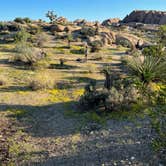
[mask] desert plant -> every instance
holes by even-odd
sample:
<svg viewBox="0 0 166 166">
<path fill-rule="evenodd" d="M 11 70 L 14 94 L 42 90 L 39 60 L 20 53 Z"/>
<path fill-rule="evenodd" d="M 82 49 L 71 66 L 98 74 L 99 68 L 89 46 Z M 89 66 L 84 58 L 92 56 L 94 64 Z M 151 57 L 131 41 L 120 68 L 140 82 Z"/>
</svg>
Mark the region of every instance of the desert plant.
<svg viewBox="0 0 166 166">
<path fill-rule="evenodd" d="M 162 61 L 164 60 L 160 57 L 148 56 L 139 56 L 137 57 L 132 57 L 128 58 L 127 63 L 127 65 L 129 69 L 129 73 L 133 76 L 138 78 L 143 84 L 143 85 L 147 85 L 151 82 L 153 81 L 164 80 L 166 79 L 166 61 Z"/>
<path fill-rule="evenodd" d="M 27 42 L 27 41 L 30 36 L 30 35 L 23 27 L 21 30 L 16 33 L 14 38 L 16 43 L 20 42 L 22 43 L 25 42 L 23 43 Z"/>
<path fill-rule="evenodd" d="M 15 22 L 23 24 L 25 23 L 23 19 L 24 18 L 18 17 L 14 19 L 14 23 Z"/>
<path fill-rule="evenodd" d="M 143 49 L 143 52 L 142 52 L 144 56 L 160 56 L 158 57 L 164 56 L 165 53 L 163 49 L 162 45 L 153 45 L 155 46 L 150 46 Z"/>
<path fill-rule="evenodd" d="M 38 61 L 46 57 L 45 56 L 39 49 L 38 49 L 30 46 L 25 43 L 20 43 L 16 45 L 15 49 L 16 53 L 12 60 L 10 61 L 17 62 L 19 61 L 29 65 L 32 66 Z"/>
<path fill-rule="evenodd" d="M 26 17 L 22 19 L 25 21 L 23 22 L 27 23 L 31 23 L 32 22 L 30 18 Z"/>
<path fill-rule="evenodd" d="M 53 11 L 49 11 L 46 13 L 46 17 L 48 17 L 51 23 L 54 23 L 56 21 L 57 17 L 57 15 L 53 13 L 55 12 Z"/>
<path fill-rule="evenodd" d="M 90 44 L 91 48 L 91 52 L 99 52 L 101 49 L 103 45 L 104 44 L 100 41 L 95 41 Z"/>
<path fill-rule="evenodd" d="M 71 42 L 73 39 L 73 38 L 72 34 L 68 34 L 67 37 L 68 47 L 70 50 L 71 46 Z"/>
<path fill-rule="evenodd" d="M 36 42 L 37 46 L 41 48 L 41 47 L 45 46 L 43 45 L 46 44 L 48 41 L 48 36 L 44 33 L 38 33 L 36 36 Z"/>
<path fill-rule="evenodd" d="M 98 108 L 101 104 L 105 105 L 106 98 L 108 97 L 108 93 L 104 91 L 97 91 L 96 87 L 96 83 L 97 82 L 93 81 L 91 82 L 87 85 L 85 87 L 84 95 L 82 95 L 79 101 L 79 103 L 81 107 L 83 110 L 84 111 L 89 111 L 91 109 L 93 110 Z"/>
<path fill-rule="evenodd" d="M 103 90 L 99 90 L 95 87 L 90 84 L 85 87 L 85 91 L 84 95 L 80 98 L 80 104 L 84 111 L 95 110 L 101 110 L 98 108 L 104 108 L 105 111 L 118 111 L 123 109 L 123 110 L 127 109 L 139 100 L 140 96 L 140 93 L 135 84 L 128 81 L 129 80 L 119 79 L 121 78 L 118 79 L 111 82 L 113 82 L 109 90 L 105 89 Z"/>
<path fill-rule="evenodd" d="M 42 71 L 37 72 L 34 76 L 35 77 L 33 77 L 29 80 L 29 84 L 28 86 L 33 90 L 40 90 L 47 89 L 51 89 L 55 88 L 55 84 L 56 85 L 54 77 L 52 77 L 49 73 Z"/>
<path fill-rule="evenodd" d="M 80 32 L 83 37 L 94 36 L 95 36 L 96 32 L 96 29 L 92 27 L 87 26 L 83 26 L 81 30 L 81 32 Z"/>
<path fill-rule="evenodd" d="M 65 62 L 66 62 L 66 60 L 62 58 L 59 59 L 60 63 L 60 66 L 63 67 Z"/>
<path fill-rule="evenodd" d="M 163 44 L 163 46 L 166 46 L 166 25 L 162 25 L 162 27 L 161 25 L 158 32 L 159 44 Z"/>
<path fill-rule="evenodd" d="M 107 66 L 103 68 L 102 73 L 104 73 L 105 77 L 104 87 L 109 90 L 110 90 L 111 86 L 111 70 L 110 66 Z"/>
<path fill-rule="evenodd" d="M 0 86 L 3 86 L 7 84 L 8 82 L 7 78 L 6 77 L 1 75 L 0 78 Z"/>
</svg>

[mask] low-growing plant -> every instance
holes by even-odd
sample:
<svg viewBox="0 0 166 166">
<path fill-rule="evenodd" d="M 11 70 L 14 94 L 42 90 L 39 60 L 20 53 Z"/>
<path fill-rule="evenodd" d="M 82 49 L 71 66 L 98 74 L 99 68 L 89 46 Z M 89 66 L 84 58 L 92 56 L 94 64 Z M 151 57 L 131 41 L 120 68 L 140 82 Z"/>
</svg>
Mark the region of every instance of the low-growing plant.
<svg viewBox="0 0 166 166">
<path fill-rule="evenodd" d="M 56 84 L 56 82 L 53 76 L 48 73 L 43 71 L 40 71 L 38 72 L 33 76 L 35 77 L 32 77 L 29 81 L 29 87 L 33 90 L 40 90 L 51 89 L 55 88 Z"/>
<path fill-rule="evenodd" d="M 165 80 L 166 78 L 166 61 L 163 61 L 162 57 L 146 56 L 139 56 L 137 57 L 132 57 L 128 58 L 127 63 L 128 69 L 129 67 L 129 72 L 133 77 L 137 77 L 144 85 L 148 85 L 150 82 L 157 81 Z"/>
<path fill-rule="evenodd" d="M 12 62 L 22 62 L 30 66 L 32 66 L 38 61 L 45 58 L 45 56 L 46 56 L 44 52 L 43 52 L 38 49 L 28 45 L 25 43 L 20 43 L 16 45 L 15 50 L 16 54 L 15 52 L 14 58 L 13 56 L 10 60 Z"/>
<path fill-rule="evenodd" d="M 48 41 L 48 37 L 45 33 L 41 32 L 43 33 L 38 33 L 36 36 L 36 43 L 38 47 L 42 48 Z"/>
<path fill-rule="evenodd" d="M 14 38 L 16 43 L 22 42 L 20 43 L 27 42 L 28 38 L 30 38 L 30 34 L 23 28 L 21 30 L 16 33 Z"/>
<path fill-rule="evenodd" d="M 7 78 L 4 76 L 0 76 L 0 86 L 3 86 L 7 84 L 8 82 Z"/>
<path fill-rule="evenodd" d="M 90 44 L 91 48 L 91 52 L 99 52 L 101 49 L 103 45 L 104 44 L 100 41 L 95 41 Z"/>
</svg>

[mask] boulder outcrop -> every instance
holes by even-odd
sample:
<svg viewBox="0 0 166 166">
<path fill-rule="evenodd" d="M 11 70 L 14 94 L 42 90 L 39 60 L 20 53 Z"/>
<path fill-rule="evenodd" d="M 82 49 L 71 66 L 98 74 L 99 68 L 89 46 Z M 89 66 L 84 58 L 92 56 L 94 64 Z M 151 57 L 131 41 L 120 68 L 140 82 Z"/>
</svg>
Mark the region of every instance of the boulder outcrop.
<svg viewBox="0 0 166 166">
<path fill-rule="evenodd" d="M 103 21 L 102 24 L 104 26 L 109 26 L 113 24 L 119 23 L 120 21 L 120 19 L 118 18 L 111 18 L 113 19 L 108 19 Z"/>
<path fill-rule="evenodd" d="M 125 17 L 122 22 L 125 23 L 137 22 L 147 24 L 160 24 L 158 25 L 166 24 L 166 11 L 162 11 L 148 10 L 136 10 L 134 11 L 130 14 Z"/>
</svg>

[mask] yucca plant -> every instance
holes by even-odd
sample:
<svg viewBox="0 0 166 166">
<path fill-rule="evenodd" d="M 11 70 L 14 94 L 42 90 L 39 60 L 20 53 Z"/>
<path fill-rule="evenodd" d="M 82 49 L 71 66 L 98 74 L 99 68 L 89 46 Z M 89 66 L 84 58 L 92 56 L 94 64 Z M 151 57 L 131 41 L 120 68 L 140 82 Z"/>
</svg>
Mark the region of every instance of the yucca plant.
<svg viewBox="0 0 166 166">
<path fill-rule="evenodd" d="M 165 80 L 166 78 L 166 61 L 162 57 L 146 56 L 140 56 L 136 57 L 132 57 L 127 59 L 127 65 L 129 69 L 129 73 L 133 76 L 139 78 L 139 80 L 144 84 L 142 85 L 147 85 L 151 82 L 154 81 L 158 81 Z"/>
</svg>

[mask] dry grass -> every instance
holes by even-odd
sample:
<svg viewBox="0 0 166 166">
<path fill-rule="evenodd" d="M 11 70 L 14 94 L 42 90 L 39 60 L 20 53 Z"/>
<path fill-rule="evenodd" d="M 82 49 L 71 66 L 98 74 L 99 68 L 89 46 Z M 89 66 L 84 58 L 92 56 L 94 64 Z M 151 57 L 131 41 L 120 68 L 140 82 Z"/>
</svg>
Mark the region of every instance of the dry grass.
<svg viewBox="0 0 166 166">
<path fill-rule="evenodd" d="M 49 73 L 42 70 L 40 71 L 39 71 L 35 74 L 33 78 L 30 79 L 29 86 L 32 90 L 40 90 L 49 89 L 53 89 L 55 87 L 56 83 L 56 78 Z"/>
</svg>

